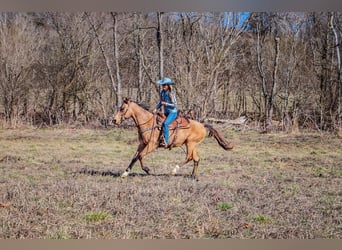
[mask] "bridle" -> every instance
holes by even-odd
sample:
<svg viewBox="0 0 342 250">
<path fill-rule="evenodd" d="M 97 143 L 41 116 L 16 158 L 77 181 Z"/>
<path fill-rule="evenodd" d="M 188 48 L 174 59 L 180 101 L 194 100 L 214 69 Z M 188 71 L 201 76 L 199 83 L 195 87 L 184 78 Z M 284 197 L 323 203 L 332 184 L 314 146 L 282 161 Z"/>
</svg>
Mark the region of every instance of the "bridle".
<svg viewBox="0 0 342 250">
<path fill-rule="evenodd" d="M 127 108 L 123 111 L 120 111 L 121 119 L 121 121 L 123 121 L 127 119 L 128 118 L 125 118 L 126 113 L 127 113 L 129 108 L 129 104 L 127 104 Z"/>
</svg>

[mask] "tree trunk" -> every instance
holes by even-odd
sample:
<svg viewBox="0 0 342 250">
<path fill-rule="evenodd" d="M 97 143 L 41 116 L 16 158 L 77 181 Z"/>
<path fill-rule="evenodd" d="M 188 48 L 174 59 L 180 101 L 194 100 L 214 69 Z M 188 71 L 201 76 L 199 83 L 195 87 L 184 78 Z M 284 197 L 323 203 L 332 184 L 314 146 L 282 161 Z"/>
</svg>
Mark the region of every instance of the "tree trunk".
<svg viewBox="0 0 342 250">
<path fill-rule="evenodd" d="M 114 58 L 116 69 L 116 77 L 117 83 L 116 90 L 116 106 L 119 107 L 121 106 L 122 102 L 122 87 L 120 73 L 119 58 L 119 54 L 117 34 L 117 13 L 111 12 L 111 15 L 113 19 L 113 31 L 114 51 Z"/>
<path fill-rule="evenodd" d="M 263 67 L 262 60 L 262 47 L 260 39 L 260 29 L 258 24 L 257 33 L 257 66 L 260 78 L 261 78 L 261 86 L 262 94 L 264 102 L 264 129 L 267 130 L 267 122 L 269 118 L 268 115 L 269 114 L 267 111 L 268 103 L 267 105 L 268 99 L 268 93 L 267 88 L 266 79 Z"/>
<path fill-rule="evenodd" d="M 267 114 L 268 112 L 267 119 L 266 124 L 267 122 L 266 129 L 268 131 L 270 130 L 272 126 L 272 122 L 274 106 L 275 97 L 277 85 L 277 74 L 278 70 L 279 54 L 279 45 L 280 39 L 279 37 L 275 37 L 275 51 L 274 66 L 273 73 L 272 86 L 271 90 L 269 94 L 269 98 L 267 108 Z"/>
<path fill-rule="evenodd" d="M 160 80 L 163 76 L 164 78 L 164 63 L 163 52 L 164 46 L 162 24 L 162 18 L 163 12 L 157 12 L 158 21 L 157 34 L 157 41 L 159 52 L 159 78 Z"/>
<path fill-rule="evenodd" d="M 339 43 L 338 36 L 337 32 L 334 26 L 334 13 L 332 13 L 330 17 L 330 23 L 331 29 L 333 33 L 334 37 L 334 46 L 336 49 L 336 54 L 337 66 L 336 64 L 337 70 L 337 95 L 336 99 L 337 105 L 337 124 L 338 128 L 342 128 L 342 124 L 341 103 L 342 98 L 341 95 L 342 88 L 341 75 L 341 60 Z"/>
</svg>

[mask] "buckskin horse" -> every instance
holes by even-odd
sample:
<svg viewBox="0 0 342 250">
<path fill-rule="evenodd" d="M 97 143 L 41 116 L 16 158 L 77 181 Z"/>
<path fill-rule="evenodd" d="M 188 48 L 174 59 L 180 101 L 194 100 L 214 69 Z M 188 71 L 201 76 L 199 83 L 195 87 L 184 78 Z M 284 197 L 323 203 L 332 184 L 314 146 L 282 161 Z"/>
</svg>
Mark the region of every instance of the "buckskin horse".
<svg viewBox="0 0 342 250">
<path fill-rule="evenodd" d="M 138 148 L 131 161 L 125 171 L 121 176 L 123 178 L 127 177 L 130 171 L 137 160 L 140 161 L 141 168 L 149 175 L 150 171 L 148 167 L 144 165 L 143 160 L 145 156 L 158 148 L 161 134 L 160 123 L 158 126 L 158 121 L 163 119 L 160 115 L 152 113 L 137 103 L 128 98 L 124 98 L 123 103 L 118 111 L 114 116 L 113 120 L 114 124 L 119 125 L 126 119 L 132 118 L 138 130 L 139 142 Z M 191 177 L 198 180 L 197 175 L 198 167 L 200 158 L 199 158 L 196 147 L 201 143 L 206 136 L 208 129 L 209 131 L 209 136 L 214 136 L 218 143 L 223 149 L 228 150 L 232 149 L 233 145 L 225 140 L 210 124 L 203 124 L 197 121 L 182 117 L 178 117 L 170 126 L 170 137 L 171 147 L 178 147 L 185 144 L 186 150 L 186 159 L 181 165 L 181 167 L 193 159 L 194 165 Z M 170 174 L 175 175 L 179 167 L 177 164 Z"/>
</svg>

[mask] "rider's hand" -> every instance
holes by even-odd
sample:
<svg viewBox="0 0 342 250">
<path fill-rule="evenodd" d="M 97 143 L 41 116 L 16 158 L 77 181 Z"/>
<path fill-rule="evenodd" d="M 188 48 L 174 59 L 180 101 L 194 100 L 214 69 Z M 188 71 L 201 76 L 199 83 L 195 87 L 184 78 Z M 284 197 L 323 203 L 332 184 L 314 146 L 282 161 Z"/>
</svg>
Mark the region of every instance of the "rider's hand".
<svg viewBox="0 0 342 250">
<path fill-rule="evenodd" d="M 165 106 L 166 104 L 167 103 L 163 101 L 162 100 L 161 105 Z"/>
</svg>

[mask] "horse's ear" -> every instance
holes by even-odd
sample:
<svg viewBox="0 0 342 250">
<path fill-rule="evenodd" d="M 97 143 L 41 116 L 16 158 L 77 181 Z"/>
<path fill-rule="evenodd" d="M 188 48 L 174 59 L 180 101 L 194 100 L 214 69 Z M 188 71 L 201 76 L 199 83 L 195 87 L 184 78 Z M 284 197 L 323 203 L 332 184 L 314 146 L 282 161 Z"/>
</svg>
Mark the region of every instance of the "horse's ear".
<svg viewBox="0 0 342 250">
<path fill-rule="evenodd" d="M 126 97 L 123 99 L 124 104 L 125 102 L 127 105 L 130 101 L 130 99 Z"/>
</svg>

